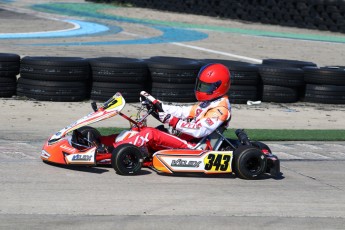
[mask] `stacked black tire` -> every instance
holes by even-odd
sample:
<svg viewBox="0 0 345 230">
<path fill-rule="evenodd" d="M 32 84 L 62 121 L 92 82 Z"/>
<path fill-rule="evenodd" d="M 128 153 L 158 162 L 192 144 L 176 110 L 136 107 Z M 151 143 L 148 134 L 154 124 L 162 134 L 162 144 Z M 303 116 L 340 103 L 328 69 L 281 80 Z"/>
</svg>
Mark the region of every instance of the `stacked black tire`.
<svg viewBox="0 0 345 230">
<path fill-rule="evenodd" d="M 339 67 L 323 67 L 319 68 L 315 67 L 307 67 L 303 68 L 305 75 L 306 88 L 304 101 L 309 102 L 319 103 L 334 104 L 345 104 L 345 69 L 344 65 Z"/>
<path fill-rule="evenodd" d="M 169 57 L 163 57 L 157 56 L 146 60 L 148 64 L 151 78 L 151 82 L 150 91 L 152 95 L 160 100 L 167 102 L 195 102 L 196 100 L 194 92 L 195 81 L 202 64 L 197 60 L 185 58 Z"/>
<path fill-rule="evenodd" d="M 267 102 L 286 103 L 290 103 L 297 102 L 301 97 L 304 93 L 305 82 L 304 81 L 304 73 L 302 68 L 306 66 L 317 66 L 314 63 L 294 60 L 274 59 L 264 59 L 259 71 L 263 83 L 262 96 L 262 101 Z"/>
<path fill-rule="evenodd" d="M 17 80 L 16 75 L 20 74 L 19 73 L 20 63 L 20 56 L 16 54 L 6 53 L 0 53 L 0 97 L 10 97 L 16 94 L 16 82 Z"/>
<path fill-rule="evenodd" d="M 215 0 L 200 0 L 196 1 L 192 0 L 185 1 L 179 0 L 171 0 L 167 1 L 155 0 L 107 0 L 106 2 L 113 2 L 125 4 L 131 4 L 138 7 L 144 7 L 161 10 L 183 13 L 211 16 L 256 22 L 278 25 L 312 29 L 326 30 L 345 33 L 345 0 L 278 0 L 229 0 L 225 1 Z M 96 2 L 104 2 L 104 0 L 88 0 Z"/>
<path fill-rule="evenodd" d="M 76 57 L 25 57 L 20 60 L 20 56 L 16 54 L 0 53 L 0 97 L 12 97 L 17 90 L 17 95 L 44 101 L 81 101 L 90 98 L 90 90 L 92 100 L 106 101 L 117 92 L 121 92 L 125 98 L 127 102 L 139 102 L 139 92 L 143 90 L 150 92 L 154 97 L 166 102 L 195 102 L 194 89 L 196 78 L 202 66 L 212 63 L 221 63 L 229 68 L 231 75 L 231 87 L 228 93 L 231 103 L 238 104 L 259 100 L 266 102 L 287 103 L 302 101 L 318 103 L 345 104 L 345 66 L 317 67 L 315 63 L 295 60 L 273 59 L 264 59 L 262 65 L 256 65 L 244 62 L 219 59 L 208 59 L 198 60 L 185 58 L 156 56 L 146 60 L 133 58 L 111 57 L 106 57 L 87 59 Z M 17 73 L 21 74 L 17 81 Z"/>
<path fill-rule="evenodd" d="M 89 59 L 92 71 L 92 81 L 91 98 L 92 100 L 105 101 L 107 100 L 117 92 L 120 92 L 124 97 L 127 102 L 138 102 L 140 97 L 140 91 L 147 90 L 148 78 L 148 74 L 149 74 L 147 65 L 145 61 L 141 59 L 130 58 L 114 57 L 103 57 L 99 58 Z"/>
<path fill-rule="evenodd" d="M 231 85 L 230 89 L 227 94 L 228 94 L 230 102 L 234 104 L 244 104 L 248 101 L 255 101 L 260 100 L 259 93 L 260 78 L 259 76 L 258 69 L 257 65 L 252 64 L 244 62 L 227 60 L 217 59 L 205 59 L 201 61 L 205 64 L 216 63 L 220 63 L 228 67 L 230 72 L 231 80 Z"/>
<path fill-rule="evenodd" d="M 22 57 L 20 68 L 20 77 L 18 80 L 17 91 L 17 95 L 42 101 L 81 101 L 88 98 L 89 94 L 89 82 L 90 70 L 88 61 L 85 59 L 77 57 L 46 57 L 40 56 L 32 57 L 28 56 L 23 58 Z"/>
</svg>

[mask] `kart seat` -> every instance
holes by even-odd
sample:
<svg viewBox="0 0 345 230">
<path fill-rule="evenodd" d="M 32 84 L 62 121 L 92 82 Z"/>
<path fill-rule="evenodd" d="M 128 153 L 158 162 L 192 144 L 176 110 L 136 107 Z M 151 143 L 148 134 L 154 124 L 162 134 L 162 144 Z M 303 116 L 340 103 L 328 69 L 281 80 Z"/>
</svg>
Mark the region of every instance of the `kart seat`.
<svg viewBox="0 0 345 230">
<path fill-rule="evenodd" d="M 209 135 L 202 138 L 193 149 L 207 149 L 218 150 L 221 145 L 226 138 L 224 137 L 223 133 L 226 129 L 227 125 L 230 120 L 230 119 L 226 121 L 223 124 L 210 134 Z"/>
</svg>

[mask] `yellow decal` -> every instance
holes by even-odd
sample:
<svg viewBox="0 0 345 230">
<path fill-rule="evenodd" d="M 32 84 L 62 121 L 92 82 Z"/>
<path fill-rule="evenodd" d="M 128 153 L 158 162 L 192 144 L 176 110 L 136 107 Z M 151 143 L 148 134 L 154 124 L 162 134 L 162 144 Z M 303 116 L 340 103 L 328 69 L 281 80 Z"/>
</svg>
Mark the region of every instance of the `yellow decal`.
<svg viewBox="0 0 345 230">
<path fill-rule="evenodd" d="M 222 154 L 218 154 L 210 152 L 204 159 L 204 163 L 205 167 L 204 169 L 209 172 L 232 172 L 231 164 L 232 160 L 232 154 L 233 153 L 229 152 Z"/>
<path fill-rule="evenodd" d="M 111 99 L 104 104 L 104 109 L 109 110 L 113 109 L 121 105 L 122 105 L 123 101 L 122 103 L 122 97 L 117 97 L 113 96 Z"/>
</svg>

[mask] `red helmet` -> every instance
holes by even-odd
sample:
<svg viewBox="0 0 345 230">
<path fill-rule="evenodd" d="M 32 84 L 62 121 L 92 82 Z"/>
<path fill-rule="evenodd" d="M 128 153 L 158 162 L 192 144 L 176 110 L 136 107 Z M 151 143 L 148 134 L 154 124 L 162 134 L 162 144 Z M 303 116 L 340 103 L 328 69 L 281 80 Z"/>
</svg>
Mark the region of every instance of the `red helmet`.
<svg viewBox="0 0 345 230">
<path fill-rule="evenodd" d="M 226 94 L 230 87 L 230 73 L 227 67 L 221 64 L 215 63 L 203 66 L 199 72 L 196 82 L 195 89 L 195 96 L 198 101 L 207 101 L 215 99 L 220 97 Z"/>
</svg>

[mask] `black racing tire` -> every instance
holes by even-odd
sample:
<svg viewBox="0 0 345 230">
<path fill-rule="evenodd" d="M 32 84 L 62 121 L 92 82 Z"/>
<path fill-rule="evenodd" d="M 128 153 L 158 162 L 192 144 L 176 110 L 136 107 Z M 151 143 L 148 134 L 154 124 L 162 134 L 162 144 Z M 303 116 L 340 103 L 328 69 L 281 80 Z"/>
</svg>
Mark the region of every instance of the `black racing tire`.
<svg viewBox="0 0 345 230">
<path fill-rule="evenodd" d="M 267 102 L 286 103 L 290 103 L 297 102 L 299 98 L 298 97 L 298 89 L 296 88 L 279 86 L 265 85 L 263 86 L 262 101 Z"/>
<path fill-rule="evenodd" d="M 42 66 L 54 66 L 58 67 L 62 66 L 67 67 L 74 67 L 89 66 L 89 64 L 88 60 L 83 58 L 77 57 L 61 57 L 41 56 L 26 56 L 21 59 L 21 64 L 29 65 Z"/>
<path fill-rule="evenodd" d="M 134 69 L 130 70 L 122 69 L 116 69 L 104 68 L 94 67 L 92 70 L 93 74 L 92 75 L 92 80 L 96 82 L 108 82 L 129 83 L 133 83 L 146 82 L 148 78 L 148 70 L 142 69 Z"/>
<path fill-rule="evenodd" d="M 75 57 L 45 57 L 41 56 L 33 57 L 29 56 L 22 58 L 21 62 L 20 71 L 21 77 L 35 80 L 52 81 L 82 81 L 87 80 L 90 76 L 90 68 L 89 63 L 86 59 Z"/>
<path fill-rule="evenodd" d="M 229 97 L 230 102 L 234 104 L 243 104 L 247 103 L 248 100 L 255 101 L 259 100 L 258 91 L 257 87 L 256 86 L 246 85 L 231 85 L 230 89 L 227 94 Z"/>
<path fill-rule="evenodd" d="M 259 149 L 252 146 L 239 146 L 234 152 L 232 166 L 235 175 L 242 179 L 252 180 L 257 179 L 259 179 L 262 174 L 266 172 L 267 164 L 267 160 L 263 153 Z"/>
<path fill-rule="evenodd" d="M 0 77 L 10 77 L 18 75 L 19 71 L 0 71 Z"/>
<path fill-rule="evenodd" d="M 90 99 L 96 101 L 100 102 L 104 102 L 106 101 L 116 93 L 103 93 L 100 95 L 91 94 Z M 138 96 L 126 96 L 125 98 L 126 102 L 131 103 L 136 103 L 140 101 Z"/>
<path fill-rule="evenodd" d="M 89 79 L 90 75 L 90 72 L 89 67 L 73 67 L 51 66 L 37 66 L 21 65 L 20 72 L 21 77 L 23 77 L 36 80 L 67 81 L 81 81 Z"/>
<path fill-rule="evenodd" d="M 19 63 L 20 61 L 20 56 L 18 54 L 8 53 L 0 53 L 0 62 L 12 62 Z"/>
<path fill-rule="evenodd" d="M 151 91 L 151 95 L 160 100 L 167 102 L 195 102 L 196 100 L 194 90 L 194 83 L 192 84 L 179 84 L 173 83 L 169 84 L 165 83 L 159 83 L 153 82 L 152 85 Z"/>
<path fill-rule="evenodd" d="M 0 77 L 0 84 L 7 83 L 15 83 L 17 80 L 16 76 L 10 76 L 8 77 Z"/>
<path fill-rule="evenodd" d="M 112 167 L 113 167 L 117 174 L 122 175 L 134 175 L 139 173 L 141 169 L 143 160 L 143 155 L 138 147 L 135 146 L 131 144 L 122 144 L 115 148 L 112 153 L 111 162 Z"/>
<path fill-rule="evenodd" d="M 16 92 L 16 77 L 0 77 L 0 97 L 12 97 Z"/>
<path fill-rule="evenodd" d="M 93 82 L 92 85 L 91 94 L 91 98 L 92 100 L 103 101 L 107 100 L 117 92 L 120 92 L 123 96 L 125 98 L 126 102 L 139 102 L 140 94 L 141 91 L 146 90 L 146 88 L 144 84 L 125 83 L 105 82 Z"/>
<path fill-rule="evenodd" d="M 88 132 L 91 132 L 96 139 L 99 140 L 101 136 L 100 132 L 95 128 L 90 126 L 84 126 L 82 127 L 81 127 L 77 129 L 82 135 L 86 136 Z"/>
<path fill-rule="evenodd" d="M 16 96 L 25 97 L 37 100 L 38 101 L 45 101 L 64 102 L 77 102 L 85 100 L 88 97 L 84 95 L 67 96 L 65 95 L 39 95 L 35 94 L 25 93 L 22 92 L 17 90 Z"/>
<path fill-rule="evenodd" d="M 307 102 L 319 103 L 330 104 L 345 104 L 345 86 L 325 85 L 321 85 L 307 84 L 306 88 L 304 101 Z"/>
<path fill-rule="evenodd" d="M 250 72 L 240 71 L 230 70 L 231 85 L 249 85 L 254 86 L 258 85 L 260 81 L 260 77 L 258 72 Z"/>
<path fill-rule="evenodd" d="M 131 58 L 113 57 L 102 57 L 100 58 L 89 59 L 90 64 L 92 72 L 93 81 L 102 82 L 110 82 L 131 83 L 135 83 L 148 81 L 147 80 L 149 73 L 147 64 L 144 60 L 140 59 Z"/>
<path fill-rule="evenodd" d="M 20 64 L 20 56 L 16 54 L 8 53 L 0 53 L 0 77 L 8 77 L 15 76 L 19 74 Z"/>
<path fill-rule="evenodd" d="M 5 62 L 0 62 L 0 71 L 19 71 L 20 64 L 19 63 Z"/>
<path fill-rule="evenodd" d="M 195 83 L 195 81 L 202 64 L 197 60 L 187 58 L 173 57 L 156 56 L 146 60 L 148 64 L 149 69 L 152 82 L 169 83 L 175 83 L 186 84 Z"/>
<path fill-rule="evenodd" d="M 100 144 L 100 139 L 101 135 L 99 131 L 96 129 L 90 126 L 83 126 L 74 131 L 73 130 L 71 141 L 72 146 L 76 148 L 79 148 L 81 143 L 81 145 L 85 145 L 90 147 L 97 146 Z M 86 139 L 88 139 L 88 135 L 89 131 L 91 134 L 91 140 L 88 140 L 92 142 L 91 143 L 85 140 Z M 78 131 L 78 133 L 74 132 L 77 131 Z"/>
<path fill-rule="evenodd" d="M 257 71 L 257 66 L 254 64 L 252 64 L 247 62 L 231 60 L 223 59 L 201 59 L 200 62 L 204 65 L 216 63 L 219 63 L 224 65 L 228 67 L 228 68 L 232 68 L 235 70 L 246 71 L 250 70 Z"/>
<path fill-rule="evenodd" d="M 272 153 L 271 149 L 264 143 L 259 141 L 251 141 L 251 144 L 256 147 L 260 149 L 260 150 L 264 150 L 265 149 L 269 151 L 271 153 Z"/>
<path fill-rule="evenodd" d="M 98 146 L 100 143 L 100 139 L 101 135 L 99 131 L 96 129 L 90 126 L 83 126 L 72 132 L 72 136 L 71 143 L 74 148 L 78 148 L 82 145 L 83 146 L 90 146 L 88 147 Z M 88 135 L 89 131 L 91 134 L 90 139 L 88 139 Z"/>
<path fill-rule="evenodd" d="M 175 84 L 161 83 L 153 82 L 152 84 L 152 88 L 158 89 L 162 89 L 172 91 L 181 91 L 181 93 L 182 93 L 187 90 L 195 91 L 194 90 L 195 84 L 183 84 L 173 83 Z"/>
<path fill-rule="evenodd" d="M 345 85 L 345 67 L 343 66 L 335 66 L 333 67 L 323 67 L 319 68 L 315 67 L 307 67 L 303 68 L 305 74 L 304 77 L 305 82 L 309 84 L 313 84 L 332 85 Z"/>
<path fill-rule="evenodd" d="M 87 98 L 89 93 L 88 88 L 88 84 L 85 82 L 73 82 L 51 81 L 44 81 L 28 79 L 20 77 L 17 83 L 17 96 L 23 96 L 34 99 L 44 101 L 59 101 L 66 102 L 81 101 Z"/>
<path fill-rule="evenodd" d="M 163 83 L 171 83 L 175 84 L 179 83 L 182 84 L 186 84 L 195 83 L 199 70 L 199 68 L 190 70 L 178 69 L 166 69 L 154 68 L 150 68 L 150 72 L 151 80 L 152 82 Z"/>
<path fill-rule="evenodd" d="M 144 60 L 140 59 L 133 58 L 119 57 L 100 57 L 98 58 L 94 58 L 88 59 L 91 66 L 92 67 L 106 68 L 131 69 L 147 69 L 147 64 Z"/>
<path fill-rule="evenodd" d="M 145 60 L 148 64 L 150 70 L 153 69 L 161 69 L 180 70 L 190 70 L 199 69 L 202 65 L 199 60 L 192 59 L 188 58 L 177 57 L 159 56 L 154 56 Z"/>
<path fill-rule="evenodd" d="M 259 67 L 259 71 L 263 84 L 268 85 L 284 86 L 295 87 L 301 87 L 305 85 L 304 78 L 304 72 L 301 68 L 287 67 L 264 66 L 263 66 Z"/>
<path fill-rule="evenodd" d="M 312 62 L 295 60 L 281 59 L 264 59 L 262 63 L 262 65 L 276 66 L 283 67 L 304 68 L 302 67 L 309 66 L 317 66 L 316 64 Z"/>
</svg>

